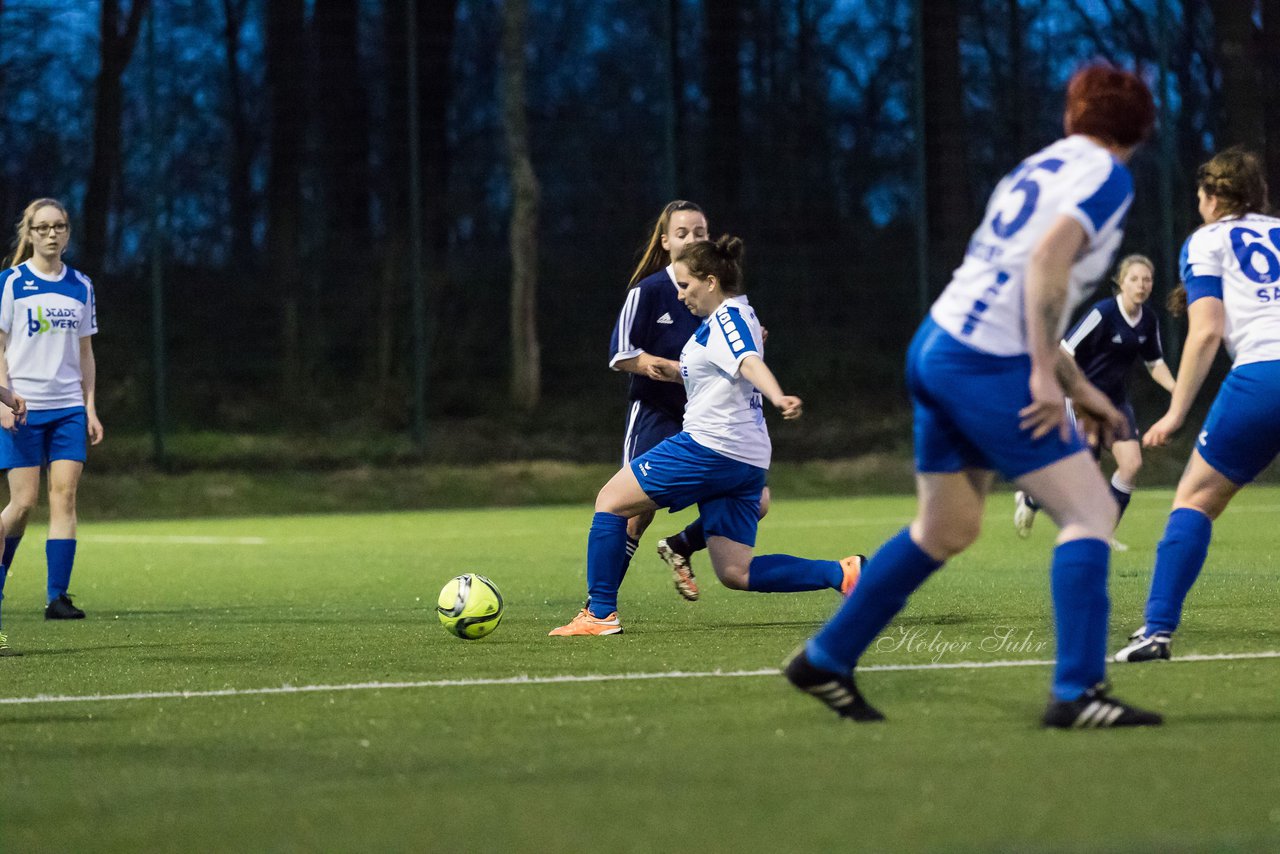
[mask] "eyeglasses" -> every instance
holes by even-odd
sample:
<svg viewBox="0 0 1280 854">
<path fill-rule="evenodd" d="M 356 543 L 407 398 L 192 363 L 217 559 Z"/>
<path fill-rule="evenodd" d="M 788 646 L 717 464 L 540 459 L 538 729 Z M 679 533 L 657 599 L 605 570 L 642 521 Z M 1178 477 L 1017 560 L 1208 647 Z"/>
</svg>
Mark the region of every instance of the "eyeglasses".
<svg viewBox="0 0 1280 854">
<path fill-rule="evenodd" d="M 62 235 L 67 233 L 69 226 L 67 222 L 57 222 L 59 223 L 33 225 L 30 230 L 42 238 L 48 236 L 51 230 L 55 235 Z"/>
</svg>

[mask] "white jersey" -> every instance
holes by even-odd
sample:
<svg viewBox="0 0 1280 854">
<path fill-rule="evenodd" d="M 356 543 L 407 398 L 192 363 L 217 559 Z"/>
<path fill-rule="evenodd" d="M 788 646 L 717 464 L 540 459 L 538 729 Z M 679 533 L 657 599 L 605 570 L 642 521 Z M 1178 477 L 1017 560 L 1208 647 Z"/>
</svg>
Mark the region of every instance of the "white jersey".
<svg viewBox="0 0 1280 854">
<path fill-rule="evenodd" d="M 1032 253 L 1060 214 L 1076 219 L 1086 231 L 1087 244 L 1072 267 L 1067 302 L 1062 313 L 1061 328 L 1052 331 L 1055 339 L 1061 338 L 1068 318 L 1090 291 L 1090 285 L 1105 275 L 1123 236 L 1123 225 L 1133 197 L 1132 178 L 1127 168 L 1098 144 L 1079 134 L 1056 142 L 1028 158 L 998 184 L 989 201 L 983 221 L 971 238 L 963 263 L 930 311 L 934 321 L 958 340 L 978 350 L 1002 356 L 1027 354 L 1024 293 L 1026 268 Z"/>
<path fill-rule="evenodd" d="M 1189 303 L 1202 296 L 1213 296 L 1223 300 L 1225 315 L 1224 339 L 1235 366 L 1264 361 L 1280 360 L 1280 219 L 1259 214 L 1248 214 L 1205 225 L 1193 233 L 1183 245 L 1180 263 L 1183 282 L 1187 287 Z"/>
<path fill-rule="evenodd" d="M 771 444 L 763 414 L 762 394 L 740 372 L 742 360 L 753 355 L 763 358 L 761 326 L 745 295 L 726 299 L 703 323 L 685 345 L 680 356 L 680 368 L 688 398 L 682 428 L 699 444 L 734 460 L 767 469 L 771 459 Z"/>
<path fill-rule="evenodd" d="M 84 405 L 80 351 L 80 340 L 97 332 L 95 299 L 91 279 L 66 265 L 57 277 L 44 277 L 24 263 L 3 272 L 0 296 L 0 328 L 9 338 L 5 352 L 13 390 L 26 399 L 29 409 L 50 410 Z"/>
</svg>

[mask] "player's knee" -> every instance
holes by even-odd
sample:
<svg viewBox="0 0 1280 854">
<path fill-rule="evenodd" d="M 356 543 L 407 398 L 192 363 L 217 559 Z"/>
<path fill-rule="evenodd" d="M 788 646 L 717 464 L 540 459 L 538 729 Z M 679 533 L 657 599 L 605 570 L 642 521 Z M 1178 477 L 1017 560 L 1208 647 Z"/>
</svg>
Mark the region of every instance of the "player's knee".
<svg viewBox="0 0 1280 854">
<path fill-rule="evenodd" d="M 735 590 L 749 590 L 749 567 L 744 565 L 733 564 L 723 567 L 717 566 L 715 569 L 718 577 L 725 587 Z"/>
<path fill-rule="evenodd" d="M 923 521 L 913 530 L 913 534 L 917 534 L 920 545 L 929 554 L 937 559 L 945 560 L 962 552 L 976 541 L 981 531 L 981 517 L 954 518 L 942 523 Z"/>
</svg>

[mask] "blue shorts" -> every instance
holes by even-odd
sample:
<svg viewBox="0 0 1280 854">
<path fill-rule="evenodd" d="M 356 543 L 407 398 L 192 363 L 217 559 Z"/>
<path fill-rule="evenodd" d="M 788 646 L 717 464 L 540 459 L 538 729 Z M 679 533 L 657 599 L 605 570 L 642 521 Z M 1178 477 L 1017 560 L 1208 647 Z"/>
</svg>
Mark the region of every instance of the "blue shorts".
<svg viewBox="0 0 1280 854">
<path fill-rule="evenodd" d="M 1196 449 L 1207 463 L 1235 484 L 1243 485 L 1255 479 L 1280 452 L 1280 431 L 1276 428 L 1280 420 L 1280 361 L 1268 361 L 1247 364 L 1232 370 L 1223 381 L 1196 442 Z"/>
<path fill-rule="evenodd" d="M 994 470 L 1010 481 L 1086 449 L 1085 444 L 1073 429 L 1070 441 L 1063 442 L 1057 430 L 1033 442 L 1029 431 L 1020 428 L 1018 412 L 1031 403 L 1029 388 L 1030 358 L 1025 355 L 1005 357 L 983 353 L 957 341 L 928 317 L 915 335 L 908 352 L 907 379 L 913 407 L 916 470 L 921 473 L 955 473 L 970 468 Z"/>
<path fill-rule="evenodd" d="M 634 459 L 650 450 L 664 440 L 682 432 L 682 417 L 676 418 L 642 401 L 630 401 L 627 413 L 627 422 L 624 442 L 623 465 L 629 465 Z"/>
<path fill-rule="evenodd" d="M 660 506 L 675 512 L 696 503 L 699 507 L 706 536 L 722 536 L 740 544 L 755 546 L 761 497 L 768 470 L 729 458 L 697 443 L 686 433 L 682 432 L 666 440 L 631 462 L 630 466 L 646 495 Z"/>
<path fill-rule="evenodd" d="M 81 406 L 49 410 L 28 410 L 26 424 L 19 425 L 16 431 L 0 430 L 0 469 L 39 467 L 55 460 L 69 460 L 83 462 L 87 459 L 87 420 L 85 408 Z"/>
</svg>

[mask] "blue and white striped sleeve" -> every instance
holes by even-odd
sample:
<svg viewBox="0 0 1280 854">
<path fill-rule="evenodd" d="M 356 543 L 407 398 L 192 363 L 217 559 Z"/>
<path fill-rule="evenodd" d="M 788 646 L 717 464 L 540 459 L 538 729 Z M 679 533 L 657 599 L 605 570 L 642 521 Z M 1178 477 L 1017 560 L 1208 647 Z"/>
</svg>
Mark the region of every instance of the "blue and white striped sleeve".
<svg viewBox="0 0 1280 854">
<path fill-rule="evenodd" d="M 1188 305 L 1203 297 L 1223 298 L 1223 266 L 1221 255 L 1222 249 L 1221 242 L 1215 238 L 1214 230 L 1202 227 L 1187 238 L 1181 250 L 1179 266 L 1183 283 L 1186 289 Z"/>
<path fill-rule="evenodd" d="M 637 356 L 644 352 L 643 347 L 633 340 L 636 320 L 640 313 L 642 288 L 634 287 L 628 292 L 614 327 L 611 342 L 609 367 L 614 370 L 618 370 L 617 363 Z"/>
<path fill-rule="evenodd" d="M 1100 325 L 1102 317 L 1099 309 L 1095 307 L 1065 336 L 1061 343 L 1061 348 L 1074 357 L 1079 348 Z"/>
<path fill-rule="evenodd" d="M 751 326 L 736 307 L 723 306 L 713 314 L 710 325 L 713 331 L 707 347 L 708 358 L 714 365 L 731 375 L 736 375 L 741 362 L 750 355 L 760 356 L 760 345 L 755 339 Z"/>
<path fill-rule="evenodd" d="M 1108 228 L 1118 226 L 1126 216 L 1133 198 L 1133 182 L 1131 173 L 1123 164 L 1111 158 L 1109 169 L 1094 179 L 1098 183 L 1088 182 L 1082 185 L 1091 188 L 1084 198 L 1074 200 L 1062 211 L 1077 220 L 1085 229 L 1091 245 L 1097 240 L 1099 234 Z"/>
</svg>

